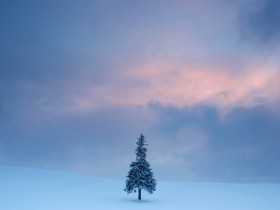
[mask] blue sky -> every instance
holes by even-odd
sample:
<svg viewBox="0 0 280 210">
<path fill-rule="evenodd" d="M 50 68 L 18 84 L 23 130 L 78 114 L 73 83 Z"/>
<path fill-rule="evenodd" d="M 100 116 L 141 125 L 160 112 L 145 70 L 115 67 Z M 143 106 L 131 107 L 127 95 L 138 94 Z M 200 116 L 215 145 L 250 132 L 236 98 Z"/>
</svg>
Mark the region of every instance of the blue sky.
<svg viewBox="0 0 280 210">
<path fill-rule="evenodd" d="M 148 143 L 148 159 L 153 167 L 155 176 L 161 179 L 196 181 L 241 182 L 280 182 L 279 153 L 280 116 L 279 101 L 280 76 L 279 63 L 280 19 L 279 14 L 280 4 L 275 0 L 224 1 L 220 0 L 208 1 L 126 1 L 1 1 L 0 11 L 2 30 L 0 38 L 0 164 L 43 168 L 77 172 L 117 178 L 125 178 L 130 161 L 134 160 L 135 141 L 141 132 L 145 135 Z"/>
</svg>

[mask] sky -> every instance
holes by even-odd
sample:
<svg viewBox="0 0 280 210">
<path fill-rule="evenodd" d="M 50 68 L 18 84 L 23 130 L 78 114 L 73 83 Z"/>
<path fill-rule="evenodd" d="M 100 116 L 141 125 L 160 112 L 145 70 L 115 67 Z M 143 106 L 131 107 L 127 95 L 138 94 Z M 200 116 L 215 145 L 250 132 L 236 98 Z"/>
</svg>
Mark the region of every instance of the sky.
<svg viewBox="0 0 280 210">
<path fill-rule="evenodd" d="M 125 179 L 131 161 L 135 159 L 136 140 L 142 132 L 148 144 L 147 158 L 153 169 L 155 178 L 166 180 L 221 182 L 280 182 L 280 68 L 280 3 L 276 0 L 157 0 L 153 1 L 105 0 L 59 0 L 55 1 L 17 0 L 3 0 L 0 4 L 0 81 L 0 165 L 19 166 L 76 172 L 120 179 Z"/>
</svg>

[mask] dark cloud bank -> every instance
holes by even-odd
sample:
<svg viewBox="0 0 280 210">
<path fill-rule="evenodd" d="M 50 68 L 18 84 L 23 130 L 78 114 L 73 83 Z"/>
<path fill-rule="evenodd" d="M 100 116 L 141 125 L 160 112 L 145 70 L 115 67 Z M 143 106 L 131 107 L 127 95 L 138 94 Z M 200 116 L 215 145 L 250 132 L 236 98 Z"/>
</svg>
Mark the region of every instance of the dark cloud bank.
<svg viewBox="0 0 280 210">
<path fill-rule="evenodd" d="M 135 157 L 133 153 L 135 141 L 141 131 L 146 135 L 150 152 L 149 157 L 159 177 L 167 179 L 206 181 L 245 182 L 280 182 L 279 154 L 280 144 L 279 138 L 280 134 L 280 117 L 276 115 L 265 106 L 260 105 L 250 109 L 240 107 L 232 110 L 225 119 L 221 119 L 217 110 L 213 107 L 198 105 L 191 108 L 178 109 L 178 108 L 162 106 L 158 104 L 150 104 L 149 110 L 157 116 L 157 120 L 152 122 L 134 113 L 140 113 L 141 109 L 124 109 L 106 108 L 80 117 L 70 116 L 57 120 L 57 125 L 16 126 L 11 121 L 9 126 L 1 126 L 2 159 L 0 164 L 10 164 L 33 167 L 39 167 L 80 172 L 119 178 L 124 174 L 128 163 Z M 203 141 L 203 145 L 181 154 L 179 163 L 166 162 L 158 163 L 158 159 L 165 159 L 166 148 L 162 145 L 169 145 L 169 154 L 176 156 L 176 151 L 171 149 L 178 144 L 182 147 L 191 147 L 201 140 L 200 132 L 204 133 L 207 141 Z M 188 129 L 179 137 L 179 132 L 187 128 L 197 128 L 193 131 Z"/>
<path fill-rule="evenodd" d="M 198 106 L 188 109 L 181 110 L 173 108 L 169 108 L 165 109 L 160 112 L 163 116 L 162 123 L 159 123 L 160 129 L 172 141 L 179 129 L 185 126 L 197 126 L 202 131 L 207 134 L 209 141 L 203 151 L 199 155 L 206 156 L 201 161 L 195 162 L 197 164 L 192 166 L 194 171 L 201 177 L 210 178 L 210 180 L 223 181 L 244 181 L 252 182 L 256 181 L 267 182 L 279 182 L 280 168 L 278 168 L 280 143 L 279 138 L 280 132 L 279 127 L 280 119 L 264 105 L 260 105 L 251 109 L 243 108 L 242 107 L 233 109 L 225 119 L 221 120 L 219 114 L 215 108 L 207 106 Z M 186 162 L 188 158 L 192 158 L 187 155 Z M 185 138 L 188 139 L 188 133 Z"/>
</svg>

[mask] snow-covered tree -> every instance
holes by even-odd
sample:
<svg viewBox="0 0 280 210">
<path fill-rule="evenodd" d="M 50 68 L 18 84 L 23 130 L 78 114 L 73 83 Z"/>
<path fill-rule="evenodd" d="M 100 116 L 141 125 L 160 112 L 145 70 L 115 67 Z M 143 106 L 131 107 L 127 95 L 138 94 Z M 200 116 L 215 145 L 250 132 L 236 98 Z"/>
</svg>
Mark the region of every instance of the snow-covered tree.
<svg viewBox="0 0 280 210">
<path fill-rule="evenodd" d="M 152 194 L 156 189 L 156 181 L 154 178 L 152 170 L 150 167 L 150 165 L 146 160 L 146 155 L 147 149 L 145 146 L 147 145 L 143 134 L 141 134 L 136 143 L 137 147 L 135 151 L 136 153 L 136 160 L 131 163 L 130 165 L 130 169 L 127 176 L 126 183 L 126 187 L 124 190 L 128 193 L 137 192 L 138 190 L 138 199 L 141 200 L 141 191 L 142 189 L 147 191 L 148 193 Z"/>
</svg>

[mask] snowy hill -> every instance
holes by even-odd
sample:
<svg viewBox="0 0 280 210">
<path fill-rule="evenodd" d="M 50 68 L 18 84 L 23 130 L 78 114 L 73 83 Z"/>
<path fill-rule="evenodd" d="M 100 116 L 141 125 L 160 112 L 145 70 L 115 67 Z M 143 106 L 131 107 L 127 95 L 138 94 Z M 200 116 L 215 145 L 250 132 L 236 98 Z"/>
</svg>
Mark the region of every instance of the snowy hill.
<svg viewBox="0 0 280 210">
<path fill-rule="evenodd" d="M 158 209 L 163 210 L 168 209 L 211 210 L 280 210 L 280 204 L 279 200 L 280 190 L 280 184 L 225 184 L 203 183 L 173 182 L 158 182 L 158 189 L 152 196 L 143 192 L 142 201 L 137 201 L 137 194 L 128 195 L 123 191 L 125 183 L 124 181 L 114 180 L 91 176 L 61 172 L 27 168 L 0 166 L 0 210 L 101 210 L 118 209 L 123 210 L 140 209 L 144 210 L 153 209 Z"/>
</svg>

